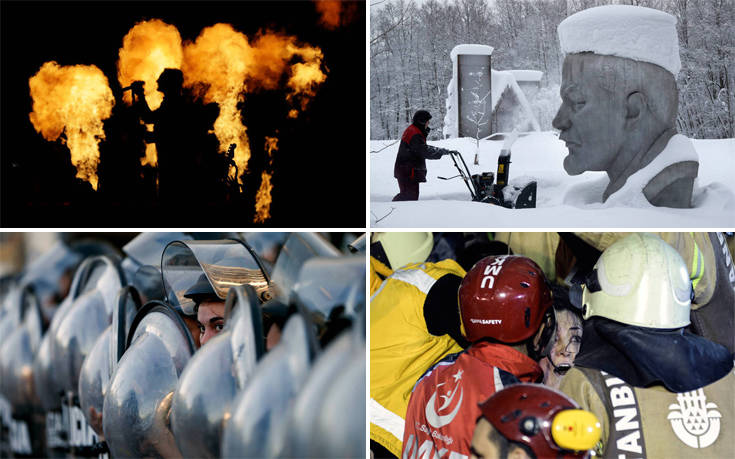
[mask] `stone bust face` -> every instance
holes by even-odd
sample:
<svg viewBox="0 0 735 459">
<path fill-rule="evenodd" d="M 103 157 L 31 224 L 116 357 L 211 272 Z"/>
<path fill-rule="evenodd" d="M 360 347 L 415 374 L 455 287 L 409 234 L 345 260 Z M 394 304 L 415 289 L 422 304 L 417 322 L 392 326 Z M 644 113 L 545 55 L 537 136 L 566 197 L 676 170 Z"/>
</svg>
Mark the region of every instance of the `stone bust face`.
<svg viewBox="0 0 735 459">
<path fill-rule="evenodd" d="M 586 53 L 568 54 L 563 64 L 561 89 L 562 105 L 552 123 L 553 127 L 560 130 L 560 139 L 565 141 L 569 154 L 564 159 L 563 166 L 568 174 L 577 175 L 587 171 L 604 171 L 610 180 L 602 195 L 603 202 L 625 185 L 629 177 L 647 166 L 663 152 L 676 132 L 675 125 L 678 103 L 678 92 L 673 74 L 658 65 L 627 58 Z M 659 165 L 645 173 L 654 174 L 643 187 L 643 195 L 652 205 L 672 207 L 690 207 L 694 179 L 697 175 L 698 163 L 693 159 L 675 162 L 676 153 L 670 149 L 659 164 L 666 164 L 661 170 Z M 687 153 L 687 157 L 695 158 L 696 154 Z"/>
<path fill-rule="evenodd" d="M 603 89 L 605 77 L 599 70 L 607 64 L 601 61 L 606 57 L 589 53 L 568 55 L 563 63 L 561 91 L 562 105 L 553 121 L 553 127 L 561 131 L 559 138 L 566 143 L 569 153 L 562 164 L 569 175 L 578 175 L 586 171 L 603 171 L 608 169 L 620 151 L 626 138 L 626 118 L 625 101 L 621 94 L 616 94 L 613 88 Z"/>
</svg>

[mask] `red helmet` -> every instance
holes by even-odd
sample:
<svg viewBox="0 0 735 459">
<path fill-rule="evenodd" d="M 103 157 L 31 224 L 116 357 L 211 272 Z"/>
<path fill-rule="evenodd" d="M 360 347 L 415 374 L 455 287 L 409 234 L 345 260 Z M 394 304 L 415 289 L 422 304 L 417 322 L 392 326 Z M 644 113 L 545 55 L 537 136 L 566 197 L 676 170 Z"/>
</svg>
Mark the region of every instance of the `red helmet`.
<svg viewBox="0 0 735 459">
<path fill-rule="evenodd" d="M 545 312 L 552 304 L 551 293 L 542 270 L 536 263 L 525 256 L 489 256 L 476 263 L 464 278 L 458 292 L 460 313 L 465 336 L 469 341 L 474 342 L 484 338 L 491 338 L 506 343 L 514 343 L 522 341 L 533 335 L 538 330 Z"/>
<path fill-rule="evenodd" d="M 482 414 L 499 433 L 509 441 L 528 446 L 538 458 L 549 457 L 584 457 L 599 441 L 601 429 L 599 421 L 592 413 L 580 409 L 576 402 L 560 392 L 540 384 L 521 383 L 509 386 L 496 393 L 479 406 Z"/>
</svg>

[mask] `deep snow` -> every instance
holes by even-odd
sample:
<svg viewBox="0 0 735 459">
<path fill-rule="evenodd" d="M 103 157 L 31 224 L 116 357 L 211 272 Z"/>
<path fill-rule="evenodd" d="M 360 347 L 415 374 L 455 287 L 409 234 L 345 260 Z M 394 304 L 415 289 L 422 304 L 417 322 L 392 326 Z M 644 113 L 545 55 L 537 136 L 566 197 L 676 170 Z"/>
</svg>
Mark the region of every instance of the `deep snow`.
<svg viewBox="0 0 735 459">
<path fill-rule="evenodd" d="M 580 202 L 585 200 L 565 198 L 570 189 L 582 183 L 587 184 L 606 178 L 604 172 L 587 172 L 578 176 L 568 176 L 561 165 L 567 153 L 566 147 L 553 132 L 539 132 L 520 137 L 513 146 L 510 170 L 510 183 L 526 181 L 530 176 L 538 181 L 537 209 L 508 209 L 484 203 L 471 202 L 467 187 L 459 177 L 445 182 L 436 177 L 457 175 L 457 171 L 449 157 L 427 162 L 427 182 L 421 184 L 419 202 L 391 202 L 392 197 L 398 192 L 397 182 L 393 176 L 393 167 L 399 143 L 394 140 L 373 140 L 370 144 L 370 227 L 417 228 L 585 228 L 735 228 L 735 139 L 713 140 L 692 140 L 699 156 L 700 167 L 693 200 L 696 207 L 692 209 L 657 208 L 649 205 L 632 207 L 630 203 L 611 206 L 599 203 L 569 205 L 564 202 Z M 480 142 L 480 165 L 473 165 L 477 141 L 469 137 L 435 141 L 429 141 L 429 145 L 460 151 L 473 174 L 485 171 L 496 171 L 498 154 L 504 142 L 487 140 Z"/>
</svg>

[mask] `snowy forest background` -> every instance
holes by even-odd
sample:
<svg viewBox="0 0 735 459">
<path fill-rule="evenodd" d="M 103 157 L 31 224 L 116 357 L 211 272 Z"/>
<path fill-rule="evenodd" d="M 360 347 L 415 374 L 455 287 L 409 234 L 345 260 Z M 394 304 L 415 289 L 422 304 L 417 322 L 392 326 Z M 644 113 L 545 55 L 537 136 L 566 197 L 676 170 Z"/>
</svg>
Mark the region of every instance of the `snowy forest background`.
<svg viewBox="0 0 735 459">
<path fill-rule="evenodd" d="M 678 130 L 691 138 L 735 138 L 735 0 L 631 0 L 625 1 L 569 0 L 370 0 L 370 139 L 397 139 L 409 123 L 414 112 L 422 107 L 433 114 L 431 139 L 441 138 L 448 84 L 452 73 L 450 53 L 454 46 L 465 42 L 493 46 L 492 67 L 497 70 L 526 69 L 543 71 L 542 88 L 530 102 L 543 130 L 551 130 L 551 121 L 561 103 L 559 92 L 563 56 L 560 51 L 556 28 L 561 21 L 577 11 L 606 4 L 631 4 L 663 10 L 677 17 L 682 69 L 678 76 L 679 96 Z"/>
</svg>

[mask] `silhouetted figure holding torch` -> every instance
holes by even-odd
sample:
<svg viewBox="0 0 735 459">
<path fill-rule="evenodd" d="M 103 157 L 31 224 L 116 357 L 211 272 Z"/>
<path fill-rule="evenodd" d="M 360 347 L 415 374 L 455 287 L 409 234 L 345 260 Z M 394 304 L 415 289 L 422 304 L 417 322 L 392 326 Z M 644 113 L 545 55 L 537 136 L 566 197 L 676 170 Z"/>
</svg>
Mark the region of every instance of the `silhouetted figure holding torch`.
<svg viewBox="0 0 735 459">
<path fill-rule="evenodd" d="M 197 171 L 201 165 L 202 149 L 201 139 L 205 137 L 208 127 L 199 122 L 202 118 L 196 115 L 193 105 L 187 102 L 182 92 L 183 74 L 179 69 L 165 69 L 158 79 L 158 90 L 165 95 L 159 109 L 151 111 L 144 97 L 144 90 L 142 82 L 135 82 L 131 87 L 134 97 L 134 104 L 144 122 L 154 124 L 153 136 L 149 135 L 147 140 L 155 142 L 158 156 L 159 194 L 161 201 L 169 203 L 177 202 L 182 204 L 187 201 L 202 199 L 199 191 L 200 183 Z"/>
</svg>

